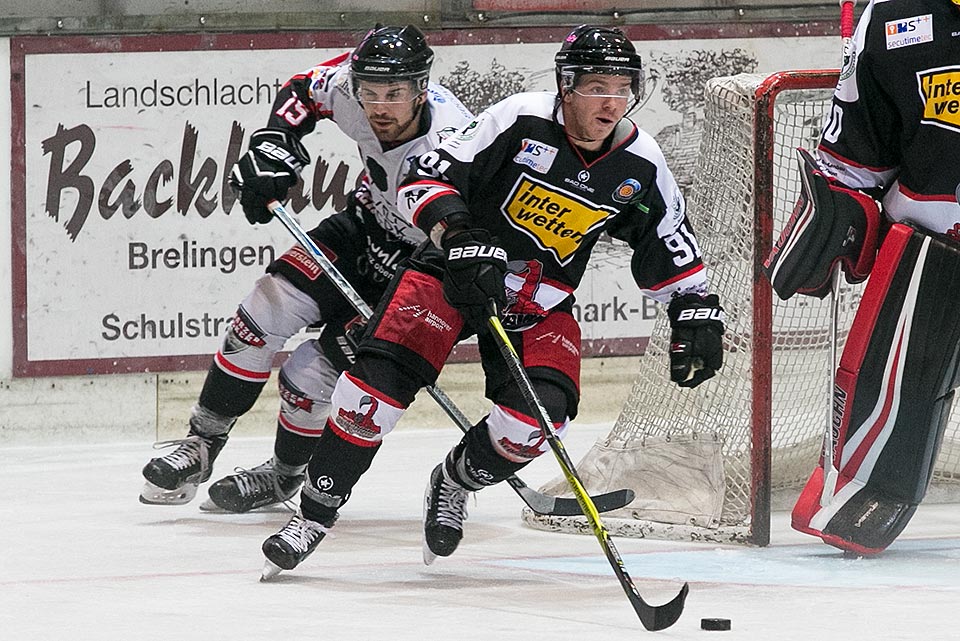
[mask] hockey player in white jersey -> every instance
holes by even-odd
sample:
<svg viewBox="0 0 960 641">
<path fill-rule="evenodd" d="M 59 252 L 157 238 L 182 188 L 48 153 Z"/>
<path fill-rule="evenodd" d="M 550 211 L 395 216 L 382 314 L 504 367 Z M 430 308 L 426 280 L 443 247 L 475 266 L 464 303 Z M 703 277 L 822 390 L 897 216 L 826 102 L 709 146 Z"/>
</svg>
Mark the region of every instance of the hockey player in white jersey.
<svg viewBox="0 0 960 641">
<path fill-rule="evenodd" d="M 397 212 L 397 185 L 409 169 L 411 159 L 434 148 L 442 139 L 465 125 L 473 115 L 447 89 L 428 81 L 434 54 L 417 27 L 377 26 L 364 37 L 355 50 L 293 76 L 278 93 L 265 128 L 251 134 L 249 150 L 234 168 L 230 178 L 249 223 L 267 223 L 273 217 L 266 204 L 274 199 L 283 201 L 310 158 L 300 139 L 313 131 L 318 120 L 330 120 L 357 143 L 364 168 L 362 184 L 350 195 L 348 207 L 324 220 L 309 234 L 368 304 L 375 305 L 398 265 L 426 236 Z M 269 376 L 274 359 L 289 338 L 307 326 L 324 326 L 319 339 L 302 343 L 283 364 L 279 376 L 281 402 L 273 457 L 263 464 L 223 478 L 209 487 L 210 500 L 219 508 L 239 513 L 291 498 L 302 483 L 306 466 L 325 426 L 333 385 L 350 360 L 342 348 L 346 329 L 357 317 L 353 307 L 324 274 L 306 251 L 295 245 L 269 267 L 240 305 L 209 370 L 185 438 L 172 443 L 176 449 L 147 463 L 143 470 L 146 483 L 139 500 L 151 504 L 183 504 L 193 499 L 199 484 L 206 481 L 235 421 L 253 406 Z"/>
</svg>

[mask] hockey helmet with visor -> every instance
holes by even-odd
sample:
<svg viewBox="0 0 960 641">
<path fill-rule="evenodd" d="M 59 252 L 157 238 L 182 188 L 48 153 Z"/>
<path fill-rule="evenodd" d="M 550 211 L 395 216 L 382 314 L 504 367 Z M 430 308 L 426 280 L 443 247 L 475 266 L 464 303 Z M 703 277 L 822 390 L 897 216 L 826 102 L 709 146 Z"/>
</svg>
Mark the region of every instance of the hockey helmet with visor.
<svg viewBox="0 0 960 641">
<path fill-rule="evenodd" d="M 643 71 L 641 57 L 629 39 L 619 29 L 581 25 L 575 29 L 565 38 L 560 50 L 555 56 L 557 85 L 561 95 L 571 92 L 587 97 L 628 99 L 633 95 L 635 105 L 643 98 Z M 626 89 L 621 93 L 581 93 L 577 88 L 582 78 L 589 74 L 628 76 L 631 80 L 628 94 Z"/>
<path fill-rule="evenodd" d="M 352 79 L 352 89 L 355 97 L 362 102 L 388 104 L 410 102 L 424 93 L 428 85 L 434 55 L 423 34 L 417 27 L 410 25 L 402 27 L 378 25 L 369 31 L 350 56 L 350 64 Z M 367 83 L 399 85 L 384 95 L 379 92 L 368 92 L 365 99 L 363 87 Z"/>
</svg>

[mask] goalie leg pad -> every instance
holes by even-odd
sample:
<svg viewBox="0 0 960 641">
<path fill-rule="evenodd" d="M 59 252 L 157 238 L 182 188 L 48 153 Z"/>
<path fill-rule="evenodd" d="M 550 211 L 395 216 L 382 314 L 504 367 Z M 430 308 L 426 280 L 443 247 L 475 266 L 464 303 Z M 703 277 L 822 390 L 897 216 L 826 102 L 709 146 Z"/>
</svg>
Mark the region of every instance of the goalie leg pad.
<svg viewBox="0 0 960 641">
<path fill-rule="evenodd" d="M 905 527 L 927 490 L 958 380 L 960 341 L 960 300 L 949 294 L 960 286 L 960 246 L 917 233 L 905 225 L 893 225 L 884 242 L 858 310 L 837 372 L 833 403 L 834 413 L 835 460 L 840 468 L 835 489 L 822 500 L 825 475 L 822 462 L 808 482 L 792 514 L 794 529 L 819 536 L 832 545 L 864 554 L 878 553 L 887 547 Z"/>
<path fill-rule="evenodd" d="M 834 265 L 839 262 L 849 283 L 862 282 L 869 274 L 875 258 L 880 225 L 880 214 L 876 202 L 865 194 L 845 187 L 822 173 L 808 150 L 798 148 L 801 172 L 801 192 L 791 217 L 762 267 L 777 294 L 785 300 L 798 293 L 824 298 L 830 292 L 830 276 Z"/>
</svg>

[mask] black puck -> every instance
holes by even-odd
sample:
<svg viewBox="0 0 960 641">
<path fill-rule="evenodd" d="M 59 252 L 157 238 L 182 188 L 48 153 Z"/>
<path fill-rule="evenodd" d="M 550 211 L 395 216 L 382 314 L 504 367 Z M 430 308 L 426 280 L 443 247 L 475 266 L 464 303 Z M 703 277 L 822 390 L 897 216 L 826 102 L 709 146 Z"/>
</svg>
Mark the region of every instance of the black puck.
<svg viewBox="0 0 960 641">
<path fill-rule="evenodd" d="M 727 631 L 731 629 L 731 623 L 730 619 L 720 618 L 702 618 L 700 627 L 704 630 L 717 631 Z"/>
</svg>

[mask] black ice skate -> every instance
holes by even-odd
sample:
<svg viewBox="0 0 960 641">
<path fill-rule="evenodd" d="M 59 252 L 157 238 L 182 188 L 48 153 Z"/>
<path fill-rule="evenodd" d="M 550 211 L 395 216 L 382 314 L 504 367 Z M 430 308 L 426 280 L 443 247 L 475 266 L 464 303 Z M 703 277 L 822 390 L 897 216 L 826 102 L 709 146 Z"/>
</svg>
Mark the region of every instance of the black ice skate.
<svg viewBox="0 0 960 641">
<path fill-rule="evenodd" d="M 273 535 L 267 538 L 262 545 L 262 551 L 266 558 L 261 577 L 261 581 L 266 581 L 276 576 L 283 570 L 291 570 L 296 567 L 315 550 L 332 526 L 333 522 L 324 524 L 304 518 L 299 510 L 283 528 Z"/>
<path fill-rule="evenodd" d="M 433 470 L 424 497 L 424 534 L 423 557 L 425 565 L 429 565 L 439 556 L 450 556 L 456 549 L 462 537 L 463 523 L 467 516 L 466 502 L 470 492 L 446 476 L 443 462 Z"/>
<path fill-rule="evenodd" d="M 228 439 L 226 435 L 214 436 L 202 436 L 191 431 L 185 439 L 158 442 L 154 447 L 178 446 L 175 450 L 164 456 L 153 459 L 147 463 L 142 472 L 146 482 L 140 496 L 140 501 L 145 504 L 166 505 L 182 505 L 192 500 L 196 494 L 199 484 L 209 479 L 212 472 L 212 464 Z"/>
<path fill-rule="evenodd" d="M 287 476 L 279 473 L 272 459 L 249 470 L 238 469 L 237 473 L 224 477 L 210 486 L 208 491 L 212 506 L 205 503 L 200 507 L 204 510 L 220 509 L 234 513 L 241 513 L 286 501 L 293 497 L 304 480 L 304 474 Z"/>
</svg>

